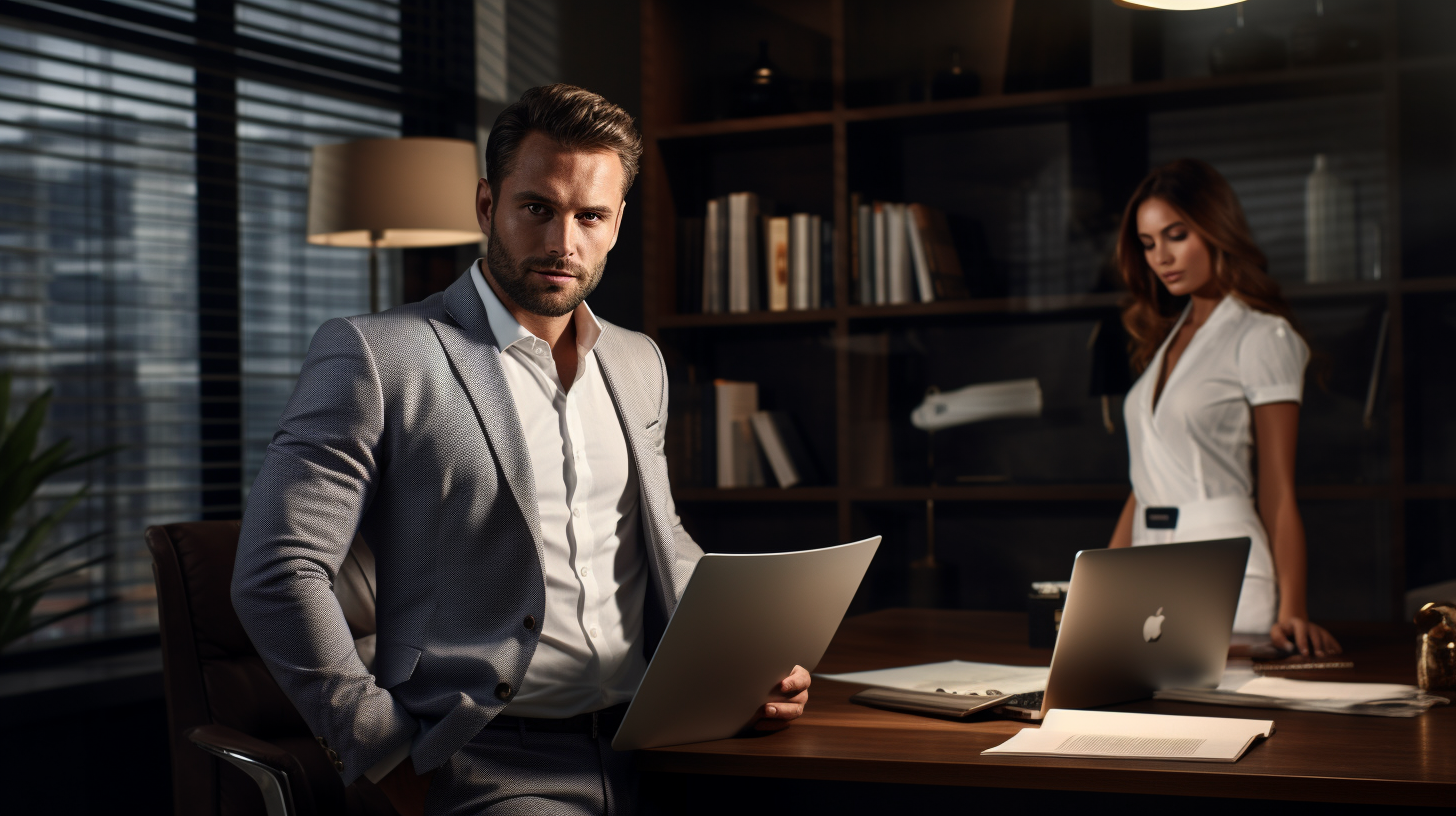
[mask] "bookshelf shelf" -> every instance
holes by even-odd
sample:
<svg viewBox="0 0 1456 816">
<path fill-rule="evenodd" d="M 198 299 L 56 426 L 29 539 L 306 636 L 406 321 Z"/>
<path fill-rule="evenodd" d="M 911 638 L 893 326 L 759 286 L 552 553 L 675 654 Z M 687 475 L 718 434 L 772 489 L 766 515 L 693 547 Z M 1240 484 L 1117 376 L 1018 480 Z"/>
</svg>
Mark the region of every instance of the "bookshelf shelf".
<svg viewBox="0 0 1456 816">
<path fill-rule="evenodd" d="M 1132 100 L 1157 101 L 1159 97 L 1168 97 L 1181 104 L 1198 95 L 1230 97 L 1235 95 L 1271 97 L 1379 89 L 1387 64 L 1378 61 L 1352 65 L 1289 69 L 1228 76 L 1197 77 L 1104 86 L 992 95 L 967 98 L 864 107 L 839 107 L 829 110 L 659 125 L 647 135 L 665 141 L 787 130 L 845 123 L 889 122 L 950 115 Z M 1403 61 L 1397 65 L 1406 70 L 1435 70 L 1456 68 L 1456 58 L 1442 57 Z"/>
<path fill-rule="evenodd" d="M 767 408 L 792 413 L 830 485 L 787 489 L 678 487 L 674 492 L 689 530 L 711 539 L 763 516 L 748 538 L 765 549 L 792 549 L 834 533 L 841 542 L 881 531 L 907 562 L 925 544 L 927 501 L 947 516 L 937 544 L 974 550 L 1011 570 L 1004 581 L 1055 577 L 1069 562 L 1052 540 L 1076 549 L 1103 545 L 1129 492 L 1120 396 L 1106 403 L 1116 433 L 1108 435 L 1093 378 L 1093 329 L 1115 313 L 1126 293 L 1106 290 L 1106 274 L 1087 263 L 1074 276 L 1030 278 L 1039 232 L 1006 227 L 1033 222 L 1032 207 L 997 206 L 1006 191 L 1042 190 L 1049 173 L 1075 191 L 1080 244 L 1062 257 L 1103 255 L 1129 193 L 1151 165 L 1186 154 L 1245 171 L 1239 190 L 1255 233 L 1328 376 L 1308 374 L 1301 416 L 1299 500 L 1320 505 L 1306 517 L 1312 562 L 1361 564 L 1335 586 L 1311 586 L 1315 615 L 1392 617 L 1409 581 L 1431 562 L 1455 567 L 1456 487 L 1456 374 L 1456 274 L 1446 273 L 1447 215 L 1456 207 L 1456 48 L 1443 33 L 1456 18 L 1444 0 L 1351 0 L 1340 7 L 1376 27 L 1383 55 L 1360 63 L 1212 76 L 1164 71 L 1177 57 L 1165 21 L 1152 26 L 1158 69 L 1134 74 L 1139 81 L 889 104 L 855 102 L 915 98 L 902 90 L 865 92 L 855 43 L 883 44 L 878 29 L 857 29 L 869 0 L 813 0 L 781 5 L 734 0 L 697 9 L 669 0 L 642 0 L 644 325 L 662 348 L 675 384 L 731 379 L 759 382 Z M 702 216 L 705 201 L 739 191 L 755 191 L 780 215 L 807 211 L 835 224 L 833 307 L 804 311 L 680 315 L 681 221 Z M 979 275 L 969 299 L 890 305 L 856 304 L 848 226 L 853 192 L 864 201 L 919 202 L 947 213 L 964 268 Z M 1382 279 L 1303 284 L 1303 184 L 1315 153 L 1342 151 L 1355 166 Z M 1046 400 L 1042 419 L 994 421 L 937 434 L 935 457 L 971 473 L 1007 473 L 1017 482 L 968 484 L 928 485 L 927 436 L 904 421 L 930 384 L 946 387 L 1038 376 Z M 784 60 L 802 58 L 797 76 L 825 86 L 803 112 L 716 120 L 736 44 L 751 31 Z M 921 17 L 896 16 L 916 49 L 951 5 L 929 5 Z M 1297 0 L 1269 0 L 1270 13 L 1295 19 Z M 929 75 L 918 61 L 887 81 Z M 1139 20 L 1169 21 L 1178 13 L 1138 11 Z M 1389 334 L 1378 356 L 1376 338 L 1384 321 Z M 1364 415 L 1374 370 L 1373 414 Z M 875 603 L 905 603 L 892 593 Z"/>
<path fill-rule="evenodd" d="M 678 504 L 713 503 L 807 502 L 896 503 L 933 501 L 945 502 L 1123 502 L 1131 491 L 1128 484 L 1095 483 L 1091 484 L 1002 484 L 935 486 L 755 488 L 724 489 L 714 488 L 679 488 L 673 492 Z M 1399 489 L 1386 485 L 1329 485 L 1307 484 L 1297 487 L 1299 499 L 1313 501 L 1385 501 L 1401 495 L 1408 499 L 1456 499 L 1456 485 L 1409 485 Z"/>
<path fill-rule="evenodd" d="M 837 319 L 838 309 L 818 309 L 820 310 L 757 311 L 734 313 L 692 314 L 675 314 L 660 316 L 658 325 L 663 328 L 715 328 L 733 326 L 771 325 L 788 324 L 811 324 L 832 323 Z"/>
</svg>

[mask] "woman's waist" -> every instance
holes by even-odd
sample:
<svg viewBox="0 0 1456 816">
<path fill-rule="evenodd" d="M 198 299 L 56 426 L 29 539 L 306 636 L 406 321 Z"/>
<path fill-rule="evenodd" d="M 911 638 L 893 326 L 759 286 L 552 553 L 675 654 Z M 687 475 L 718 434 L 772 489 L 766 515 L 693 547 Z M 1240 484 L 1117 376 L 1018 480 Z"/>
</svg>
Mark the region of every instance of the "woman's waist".
<svg viewBox="0 0 1456 816">
<path fill-rule="evenodd" d="M 1245 496 L 1226 496 L 1178 503 L 1156 503 L 1146 502 L 1139 496 L 1137 503 L 1137 518 L 1138 526 L 1154 529 L 1189 529 L 1245 523 L 1261 524 L 1253 498 Z"/>
</svg>

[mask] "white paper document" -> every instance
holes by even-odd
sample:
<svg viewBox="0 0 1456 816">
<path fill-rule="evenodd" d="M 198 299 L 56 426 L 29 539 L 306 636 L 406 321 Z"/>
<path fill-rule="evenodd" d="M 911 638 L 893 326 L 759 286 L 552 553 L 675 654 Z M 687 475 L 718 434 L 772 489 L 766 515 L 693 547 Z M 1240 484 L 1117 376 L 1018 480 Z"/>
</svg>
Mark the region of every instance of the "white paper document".
<svg viewBox="0 0 1456 816">
<path fill-rule="evenodd" d="M 1422 693 L 1416 686 L 1381 683 L 1350 683 L 1300 680 L 1262 676 L 1248 670 L 1231 670 L 1226 672 L 1217 689 L 1170 689 L 1154 692 L 1154 698 L 1193 702 L 1261 708 L 1270 708 L 1364 715 L 1409 717 L 1416 716 L 1433 706 L 1448 703 L 1444 697 Z"/>
<path fill-rule="evenodd" d="M 1048 713 L 1040 728 L 1024 728 L 1007 742 L 981 752 L 986 755 L 1122 758 L 1223 762 L 1235 762 L 1257 738 L 1273 735 L 1273 720 L 1258 720 L 1054 709 Z"/>
<path fill-rule="evenodd" d="M 918 691 L 984 695 L 989 693 L 1004 694 L 1021 694 L 1045 690 L 1049 668 L 980 663 L 954 660 L 936 663 L 840 674 L 815 674 L 816 677 L 851 683 L 890 688 Z"/>
</svg>

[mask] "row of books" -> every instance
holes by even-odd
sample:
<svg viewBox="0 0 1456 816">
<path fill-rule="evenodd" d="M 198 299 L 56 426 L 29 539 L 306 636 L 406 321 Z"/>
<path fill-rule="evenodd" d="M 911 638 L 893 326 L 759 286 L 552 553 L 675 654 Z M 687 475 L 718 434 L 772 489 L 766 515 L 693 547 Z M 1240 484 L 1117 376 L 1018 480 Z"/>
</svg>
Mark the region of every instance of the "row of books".
<svg viewBox="0 0 1456 816">
<path fill-rule="evenodd" d="M 834 300 L 834 225 L 820 216 L 808 213 L 777 216 L 763 214 L 770 209 L 753 192 L 737 192 L 708 201 L 704 218 L 680 218 L 678 239 L 679 311 L 683 313 L 708 313 L 801 310 L 832 307 Z"/>
<path fill-rule="evenodd" d="M 668 454 L 670 471 L 678 483 L 722 488 L 761 487 L 772 481 L 783 488 L 819 482 L 818 470 L 790 416 L 782 411 L 759 411 L 757 383 L 717 380 L 707 385 L 675 384 L 670 399 L 674 407 L 674 419 L 669 425 Z"/>
<path fill-rule="evenodd" d="M 850 201 L 855 217 L 851 226 L 851 275 L 858 302 L 862 304 L 896 304 L 968 298 L 970 293 L 944 212 L 923 204 L 876 201 L 863 204 L 856 193 Z"/>
</svg>

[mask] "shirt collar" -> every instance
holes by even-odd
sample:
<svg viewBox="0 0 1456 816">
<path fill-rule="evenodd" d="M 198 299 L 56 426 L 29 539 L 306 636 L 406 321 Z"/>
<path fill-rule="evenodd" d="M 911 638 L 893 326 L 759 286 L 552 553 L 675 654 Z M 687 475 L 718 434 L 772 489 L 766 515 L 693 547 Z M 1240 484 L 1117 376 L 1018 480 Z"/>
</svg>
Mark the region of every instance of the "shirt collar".
<svg viewBox="0 0 1456 816">
<path fill-rule="evenodd" d="M 544 342 L 519 323 L 505 306 L 485 279 L 479 258 L 470 269 L 472 280 L 486 310 L 490 327 L 503 351 L 518 343 L 531 347 L 538 342 Z M 583 355 L 593 350 L 602 332 L 602 326 L 586 303 L 582 302 L 573 313 L 579 352 Z"/>
</svg>

